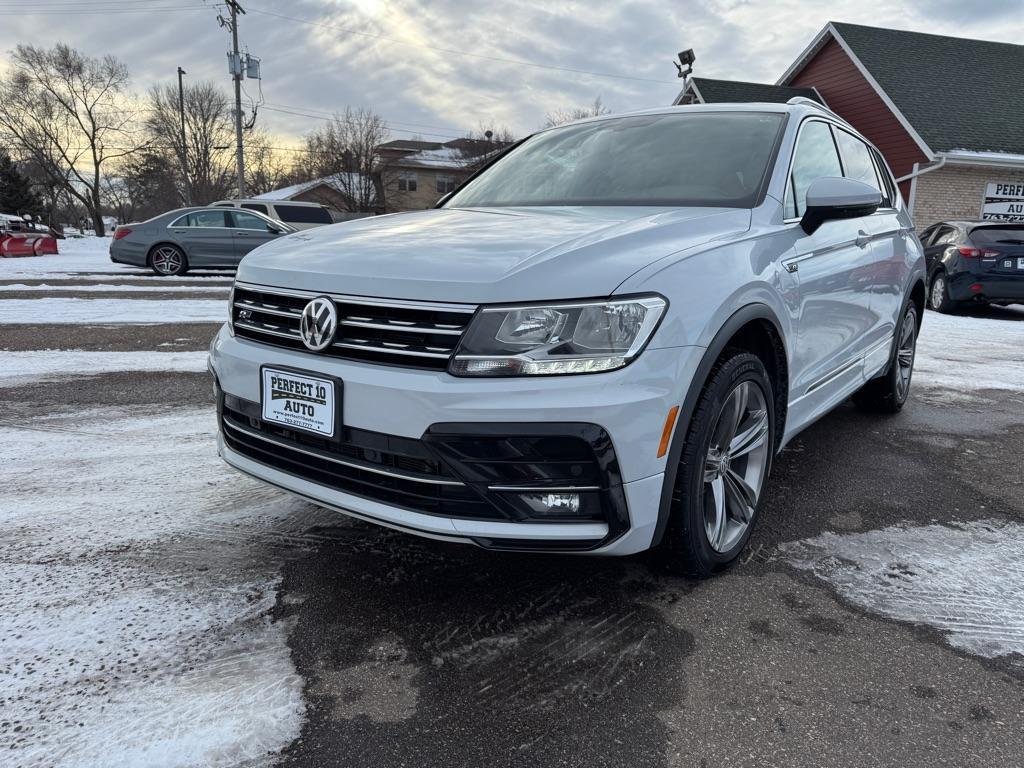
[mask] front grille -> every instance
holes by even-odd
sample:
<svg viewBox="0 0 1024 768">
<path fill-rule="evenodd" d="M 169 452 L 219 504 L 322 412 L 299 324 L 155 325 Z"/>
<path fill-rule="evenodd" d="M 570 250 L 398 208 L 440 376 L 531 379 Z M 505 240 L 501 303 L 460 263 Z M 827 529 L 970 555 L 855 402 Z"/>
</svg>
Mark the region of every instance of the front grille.
<svg viewBox="0 0 1024 768">
<path fill-rule="evenodd" d="M 327 295 L 333 300 L 338 314 L 339 324 L 333 345 L 317 354 L 382 364 L 441 370 L 445 370 L 475 309 L 472 305 L 440 304 L 333 295 Z M 236 336 L 276 346 L 306 350 L 298 333 L 302 310 L 311 299 L 324 294 L 270 288 L 236 282 L 231 312 Z"/>
<path fill-rule="evenodd" d="M 221 394 L 221 423 L 223 439 L 230 449 L 257 462 L 336 490 L 417 512 L 465 519 L 508 520 L 502 512 L 452 475 L 420 441 L 347 427 L 340 443 L 262 421 L 258 404 Z"/>
</svg>

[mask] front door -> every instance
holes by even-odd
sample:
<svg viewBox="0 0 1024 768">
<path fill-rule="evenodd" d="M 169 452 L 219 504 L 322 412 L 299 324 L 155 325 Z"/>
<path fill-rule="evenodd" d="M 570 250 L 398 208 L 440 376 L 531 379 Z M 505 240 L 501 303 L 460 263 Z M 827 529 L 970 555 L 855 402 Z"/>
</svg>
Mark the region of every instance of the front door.
<svg viewBox="0 0 1024 768">
<path fill-rule="evenodd" d="M 198 267 L 226 266 L 235 263 L 233 241 L 228 219 L 228 209 L 211 209 L 192 212 L 180 218 L 169 228 L 174 238 L 185 250 L 191 266 Z"/>
<path fill-rule="evenodd" d="M 796 422 L 812 418 L 831 407 L 862 381 L 862 357 L 868 346 L 870 333 L 876 322 L 870 306 L 871 289 L 876 256 L 872 244 L 870 217 L 825 222 L 809 236 L 795 223 L 793 249 L 783 264 L 797 279 L 799 300 L 796 341 L 791 354 L 791 394 Z M 826 121 L 813 120 L 804 123 L 799 136 L 786 198 L 786 216 L 794 219 L 804 215 L 807 188 L 817 178 L 842 176 L 843 172 L 831 127 Z"/>
<path fill-rule="evenodd" d="M 261 217 L 245 211 L 234 209 L 230 212 L 233 221 L 232 234 L 234 241 L 234 258 L 236 263 L 250 251 L 257 247 L 278 237 L 281 233 L 271 229 L 270 223 Z"/>
</svg>

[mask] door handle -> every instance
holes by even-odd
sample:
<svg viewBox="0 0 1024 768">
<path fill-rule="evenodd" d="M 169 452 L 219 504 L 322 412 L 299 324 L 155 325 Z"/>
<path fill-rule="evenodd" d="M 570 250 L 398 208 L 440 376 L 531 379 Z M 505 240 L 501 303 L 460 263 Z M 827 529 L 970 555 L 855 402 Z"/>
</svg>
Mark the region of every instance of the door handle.
<svg viewBox="0 0 1024 768">
<path fill-rule="evenodd" d="M 236 231 L 235 234 L 237 236 L 248 236 L 248 233 L 243 231 Z"/>
<path fill-rule="evenodd" d="M 867 247 L 871 240 L 871 235 L 863 230 L 858 230 L 858 236 L 855 240 L 856 245 L 861 248 Z"/>
</svg>

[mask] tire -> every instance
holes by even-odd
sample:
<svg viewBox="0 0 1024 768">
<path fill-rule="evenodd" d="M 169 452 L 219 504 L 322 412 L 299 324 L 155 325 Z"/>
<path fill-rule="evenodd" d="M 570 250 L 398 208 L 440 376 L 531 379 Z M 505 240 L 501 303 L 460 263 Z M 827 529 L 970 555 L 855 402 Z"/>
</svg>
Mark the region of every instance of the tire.
<svg viewBox="0 0 1024 768">
<path fill-rule="evenodd" d="M 895 414 L 901 410 L 909 395 L 916 352 L 918 309 L 911 301 L 904 308 L 901 321 L 896 333 L 888 367 L 885 374 L 869 381 L 853 396 L 854 403 L 862 409 L 880 413 Z"/>
<path fill-rule="evenodd" d="M 662 564 L 674 572 L 693 577 L 706 578 L 722 570 L 735 561 L 746 545 L 755 524 L 774 452 L 775 440 L 774 395 L 767 371 L 760 358 L 748 352 L 727 349 L 711 372 L 698 401 L 685 439 L 674 489 L 669 522 L 660 552 Z M 722 451 L 723 444 L 730 446 L 730 450 Z"/>
<path fill-rule="evenodd" d="M 950 298 L 948 290 L 948 279 L 944 271 L 940 270 L 933 276 L 931 283 L 928 296 L 928 307 L 933 310 L 942 313 L 953 313 L 957 308 L 959 303 Z"/>
<path fill-rule="evenodd" d="M 186 255 L 178 246 L 165 243 L 155 246 L 149 255 L 149 264 L 154 273 L 160 276 L 176 276 L 185 274 L 189 267 Z"/>
</svg>

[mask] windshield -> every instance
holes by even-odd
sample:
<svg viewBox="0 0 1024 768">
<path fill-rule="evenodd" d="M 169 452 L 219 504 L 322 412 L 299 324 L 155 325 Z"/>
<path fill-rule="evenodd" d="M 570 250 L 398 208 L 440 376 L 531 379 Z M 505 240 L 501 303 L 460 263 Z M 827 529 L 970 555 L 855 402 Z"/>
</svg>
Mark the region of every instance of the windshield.
<svg viewBox="0 0 1024 768">
<path fill-rule="evenodd" d="M 609 119 L 549 130 L 526 140 L 462 188 L 446 203 L 446 207 L 470 207 L 606 205 L 753 207 L 770 162 L 783 121 L 782 113 L 738 112 L 681 112 Z"/>
</svg>

